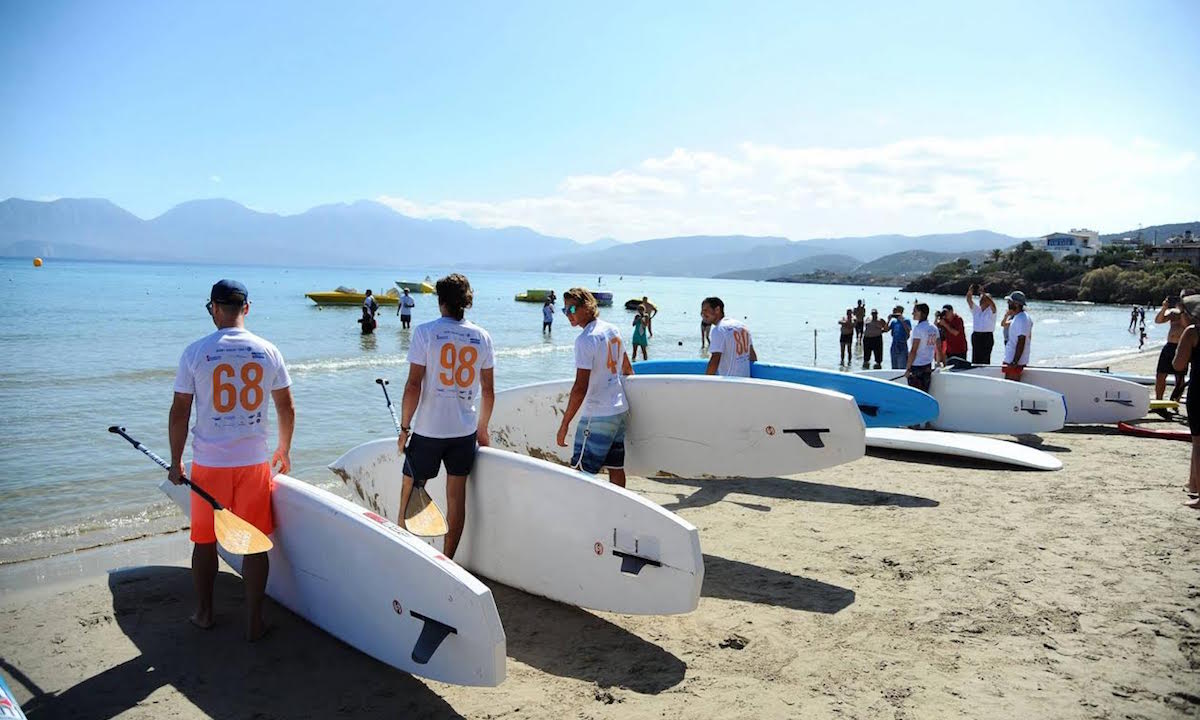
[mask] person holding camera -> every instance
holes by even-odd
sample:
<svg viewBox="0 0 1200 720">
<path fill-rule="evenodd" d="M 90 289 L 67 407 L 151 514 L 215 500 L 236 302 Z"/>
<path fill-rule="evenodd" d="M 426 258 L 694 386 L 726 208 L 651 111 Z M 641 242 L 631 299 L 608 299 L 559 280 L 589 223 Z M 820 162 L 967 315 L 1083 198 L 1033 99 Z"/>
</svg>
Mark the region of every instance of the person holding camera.
<svg viewBox="0 0 1200 720">
<path fill-rule="evenodd" d="M 902 369 L 906 366 L 908 354 L 908 339 L 912 332 L 912 323 L 904 317 L 904 307 L 897 304 L 888 318 L 888 330 L 891 335 L 890 356 L 892 369 Z"/>
<path fill-rule="evenodd" d="M 1163 399 L 1167 375 L 1171 374 L 1175 376 L 1175 385 L 1169 399 L 1178 401 L 1182 396 L 1187 372 L 1176 372 L 1172 365 L 1180 339 L 1188 324 L 1180 307 L 1180 297 L 1167 295 L 1153 321 L 1157 324 L 1169 323 L 1167 339 L 1160 353 L 1156 369 L 1155 384 L 1155 395 L 1158 400 Z"/>
<path fill-rule="evenodd" d="M 954 313 L 952 305 L 946 304 L 938 315 L 936 324 L 943 333 L 942 353 L 944 361 L 948 362 L 955 357 L 965 363 L 967 354 L 967 343 L 963 321 L 961 317 Z"/>
<path fill-rule="evenodd" d="M 997 314 L 997 307 L 994 300 L 980 284 L 971 284 L 965 297 L 972 314 L 973 324 L 970 338 L 971 354 L 971 363 L 977 365 L 987 365 L 991 363 L 991 356 L 994 345 L 994 336 Z M 974 298 L 977 294 L 980 298 L 979 303 L 975 303 Z"/>
</svg>

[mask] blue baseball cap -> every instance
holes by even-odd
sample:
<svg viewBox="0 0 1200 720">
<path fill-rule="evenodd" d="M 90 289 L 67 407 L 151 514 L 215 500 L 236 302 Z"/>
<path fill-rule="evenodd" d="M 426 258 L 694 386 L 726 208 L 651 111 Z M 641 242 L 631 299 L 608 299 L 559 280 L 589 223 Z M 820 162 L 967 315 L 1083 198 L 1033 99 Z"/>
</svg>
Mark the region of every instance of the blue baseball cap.
<svg viewBox="0 0 1200 720">
<path fill-rule="evenodd" d="M 221 279 L 211 287 L 210 300 L 215 303 L 222 304 L 238 304 L 245 303 L 248 299 L 248 292 L 245 286 L 241 283 L 237 281 L 229 279 Z"/>
</svg>

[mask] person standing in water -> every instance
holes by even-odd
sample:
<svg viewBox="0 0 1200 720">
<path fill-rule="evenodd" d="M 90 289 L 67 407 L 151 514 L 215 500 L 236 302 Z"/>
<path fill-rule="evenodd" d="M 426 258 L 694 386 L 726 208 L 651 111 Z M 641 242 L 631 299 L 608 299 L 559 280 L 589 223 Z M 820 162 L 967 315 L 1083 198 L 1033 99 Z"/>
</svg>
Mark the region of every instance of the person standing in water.
<svg viewBox="0 0 1200 720">
<path fill-rule="evenodd" d="M 878 317 L 878 310 L 872 309 L 869 317 L 864 323 L 864 351 L 862 369 L 869 369 L 871 356 L 874 355 L 874 369 L 880 369 L 882 365 L 883 347 L 882 333 L 887 327 L 886 323 Z"/>
<path fill-rule="evenodd" d="M 838 321 L 840 330 L 839 339 L 839 367 L 850 367 L 852 360 L 852 352 L 855 329 L 855 321 L 853 315 L 853 310 L 848 308 L 846 311 L 845 316 Z"/>
<path fill-rule="evenodd" d="M 977 365 L 991 365 L 991 356 L 994 346 L 994 332 L 996 323 L 997 307 L 995 302 L 982 286 L 973 283 L 968 290 L 966 296 L 966 301 L 971 312 L 973 323 L 970 339 L 971 351 L 971 363 Z M 978 295 L 980 299 L 977 305 L 974 300 L 974 295 Z"/>
<path fill-rule="evenodd" d="M 228 509 L 269 536 L 275 529 L 270 500 L 274 474 L 290 472 L 290 453 L 295 417 L 290 377 L 281 354 L 273 344 L 245 329 L 245 319 L 250 309 L 247 290 L 241 282 L 223 279 L 212 286 L 207 310 L 217 331 L 189 345 L 180 357 L 168 425 L 171 456 L 168 479 L 177 486 L 185 475 L 182 461 L 193 405 L 196 411 L 196 423 L 192 429 L 193 460 L 190 479 Z M 191 492 L 192 571 L 198 606 L 190 621 L 198 627 L 208 629 L 214 624 L 213 595 L 218 566 L 213 506 Z M 254 642 L 267 632 L 262 610 L 269 569 L 267 552 L 243 556 L 241 569 L 246 595 L 246 638 Z M 268 395 L 275 407 L 279 434 L 274 452 L 268 456 L 268 414 L 264 405 Z"/>
<path fill-rule="evenodd" d="M 407 358 L 410 368 L 403 394 L 399 448 L 404 454 L 403 476 L 399 515 L 402 523 L 413 487 L 437 476 L 445 464 L 448 531 L 444 540 L 443 553 L 453 560 L 465 523 L 466 484 L 475 460 L 478 446 L 489 446 L 488 426 L 494 403 L 494 355 L 492 339 L 486 330 L 465 319 L 465 310 L 473 305 L 473 292 L 467 278 L 457 273 L 439 279 L 436 284 L 440 318 L 418 325 L 413 332 Z"/>
<path fill-rule="evenodd" d="M 750 364 L 757 361 L 757 357 L 748 328 L 739 321 L 725 317 L 723 301 L 717 297 L 709 297 L 702 302 L 701 313 L 713 326 L 710 345 L 710 357 L 706 369 L 706 374 L 741 377 L 751 377 Z"/>
<path fill-rule="evenodd" d="M 861 342 L 863 337 L 866 308 L 863 300 L 859 299 L 853 311 L 855 338 L 856 342 Z"/>
<path fill-rule="evenodd" d="M 1167 375 L 1174 374 L 1175 384 L 1169 399 L 1177 401 L 1182 397 L 1187 373 L 1174 371 L 1173 362 L 1179 341 L 1188 324 L 1178 297 L 1166 297 L 1154 319 L 1155 324 L 1168 324 L 1168 334 L 1157 363 L 1155 381 L 1155 398 L 1162 401 L 1165 391 Z"/>
<path fill-rule="evenodd" d="M 564 293 L 564 311 L 571 325 L 582 329 L 574 344 L 576 375 L 556 438 L 559 447 L 567 447 L 566 438 L 571 421 L 582 410 L 575 432 L 571 466 L 592 475 L 607 467 L 610 482 L 625 488 L 624 443 L 628 414 L 623 379 L 634 372 L 617 326 L 598 318 L 598 307 L 594 294 L 583 288 L 573 288 Z"/>
<path fill-rule="evenodd" d="M 405 287 L 399 300 L 398 305 L 397 313 L 400 317 L 402 322 L 402 329 L 409 329 L 411 326 L 411 314 L 412 310 L 415 306 L 415 300 L 410 294 L 409 288 Z"/>
<path fill-rule="evenodd" d="M 645 317 L 646 329 L 649 337 L 653 337 L 652 320 L 658 314 L 658 309 L 656 305 L 649 301 L 647 296 L 643 296 L 641 303 Z"/>
<path fill-rule="evenodd" d="M 648 344 L 646 330 L 645 309 L 643 305 L 639 307 L 632 324 L 634 329 L 632 341 L 633 353 L 633 361 L 636 362 L 639 346 L 642 351 L 643 360 L 648 360 L 648 356 L 647 352 Z"/>
<path fill-rule="evenodd" d="M 547 334 L 551 332 L 554 315 L 553 301 L 548 296 L 544 301 L 542 310 L 543 314 L 543 319 L 542 330 L 543 334 Z"/>
<path fill-rule="evenodd" d="M 897 304 L 889 317 L 888 324 L 888 329 L 891 335 L 890 356 L 892 369 L 905 369 L 908 357 L 908 339 L 911 334 L 912 328 L 911 322 L 904 317 L 904 307 Z"/>
<path fill-rule="evenodd" d="M 1173 363 L 1173 370 L 1178 373 L 1184 373 L 1190 369 L 1190 380 L 1187 391 L 1186 407 L 1192 446 L 1188 485 L 1189 500 L 1184 504 L 1195 509 L 1200 509 L 1200 388 L 1197 383 L 1200 378 L 1200 337 L 1195 324 L 1200 317 L 1200 295 L 1192 294 L 1182 298 L 1179 305 L 1183 319 L 1187 324 L 1180 337 Z"/>
</svg>

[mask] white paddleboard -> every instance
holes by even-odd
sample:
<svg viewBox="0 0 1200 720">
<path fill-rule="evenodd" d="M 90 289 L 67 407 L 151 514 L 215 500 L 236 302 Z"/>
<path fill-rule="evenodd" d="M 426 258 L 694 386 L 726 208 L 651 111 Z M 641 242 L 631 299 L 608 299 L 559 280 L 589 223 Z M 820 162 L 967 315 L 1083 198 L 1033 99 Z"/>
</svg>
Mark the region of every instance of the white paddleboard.
<svg viewBox="0 0 1200 720">
<path fill-rule="evenodd" d="M 553 600 L 590 609 L 628 614 L 670 614 L 690 612 L 697 607 L 703 578 L 703 559 L 697 529 L 685 520 L 630 491 L 569 468 L 505 451 L 481 447 L 467 485 L 466 523 L 454 560 L 474 573 Z M 387 517 L 398 519 L 403 461 L 394 437 L 360 444 L 329 466 L 354 492 L 358 502 Z M 446 513 L 445 470 L 425 486 L 440 509 Z M 440 548 L 443 538 L 435 538 L 434 546 Z"/>
<path fill-rule="evenodd" d="M 1062 428 L 1065 422 L 1066 406 L 1062 394 L 1030 384 L 937 369 L 932 374 L 930 393 L 939 403 L 939 416 L 931 424 L 932 428 L 945 431 L 990 434 L 1024 434 L 1054 431 Z M 869 370 L 861 374 L 906 383 L 903 372 L 896 370 Z"/>
<path fill-rule="evenodd" d="M 670 476 L 693 478 L 766 477 L 789 475 L 831 467 L 855 460 L 865 454 L 864 425 L 854 399 L 841 393 L 776 381 L 708 376 L 633 375 L 624 379 L 630 416 L 625 441 L 625 471 L 641 477 Z M 494 446 L 567 465 L 570 461 L 577 415 L 567 436 L 567 447 L 558 447 L 555 437 L 569 398 L 572 380 L 561 380 L 523 386 L 497 393 L 490 426 Z"/>
<path fill-rule="evenodd" d="M 1048 453 L 1013 442 L 961 433 L 893 428 L 867 428 L 866 441 L 868 447 L 949 455 L 984 460 L 1040 470 L 1060 470 L 1062 462 Z"/>
<path fill-rule="evenodd" d="M 490 589 L 435 549 L 388 520 L 331 493 L 285 475 L 276 475 L 272 503 L 275 522 L 267 594 L 285 607 L 353 647 L 393 667 L 426 678 L 459 685 L 497 686 L 505 679 L 506 640 Z M 190 517 L 190 489 L 164 481 L 159 487 Z M 241 557 L 220 551 L 227 563 L 240 573 Z"/>
<path fill-rule="evenodd" d="M 1027 367 L 1023 372 L 1021 382 L 1052 390 L 1064 396 L 1067 411 L 1065 421 L 1069 424 L 1092 424 L 1115 423 L 1144 417 L 1149 409 L 1149 393 L 1145 386 L 1102 373 L 1074 370 Z M 1001 367 L 992 365 L 950 371 L 957 374 L 966 374 L 999 379 L 1003 378 Z"/>
</svg>

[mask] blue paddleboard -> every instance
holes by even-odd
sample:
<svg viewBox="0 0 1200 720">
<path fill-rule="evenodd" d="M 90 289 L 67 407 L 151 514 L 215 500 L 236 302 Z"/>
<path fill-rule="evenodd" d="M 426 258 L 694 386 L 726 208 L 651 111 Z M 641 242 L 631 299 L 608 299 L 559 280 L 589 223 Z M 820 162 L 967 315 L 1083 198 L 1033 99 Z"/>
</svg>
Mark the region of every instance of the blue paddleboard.
<svg viewBox="0 0 1200 720">
<path fill-rule="evenodd" d="M 936 419 L 939 413 L 938 403 L 932 396 L 904 385 L 848 373 L 785 365 L 755 362 L 751 366 L 752 378 L 787 382 L 836 391 L 853 397 L 858 405 L 866 427 L 902 427 L 921 424 Z M 633 366 L 636 374 L 704 374 L 708 361 L 697 359 L 693 360 L 661 360 L 636 362 Z"/>
<path fill-rule="evenodd" d="M 15 720 L 25 720 L 26 717 L 17 703 L 16 699 L 5 683 L 3 677 L 0 675 L 0 719 Z"/>
</svg>

